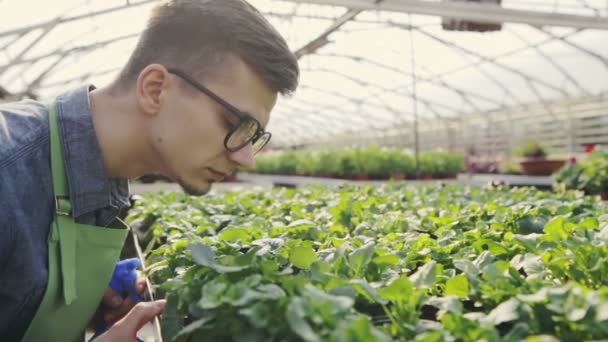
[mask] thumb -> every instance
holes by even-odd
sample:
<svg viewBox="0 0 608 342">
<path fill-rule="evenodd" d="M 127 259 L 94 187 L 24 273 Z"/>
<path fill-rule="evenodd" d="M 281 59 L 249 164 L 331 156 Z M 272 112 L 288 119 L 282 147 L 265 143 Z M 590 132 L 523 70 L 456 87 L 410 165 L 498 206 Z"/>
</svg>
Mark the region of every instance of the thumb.
<svg viewBox="0 0 608 342">
<path fill-rule="evenodd" d="M 152 302 L 141 302 L 135 305 L 126 316 L 115 324 L 120 327 L 120 329 L 129 334 L 135 336 L 140 329 L 147 323 L 151 321 L 154 317 L 162 313 L 164 310 L 166 300 L 160 300 Z"/>
</svg>

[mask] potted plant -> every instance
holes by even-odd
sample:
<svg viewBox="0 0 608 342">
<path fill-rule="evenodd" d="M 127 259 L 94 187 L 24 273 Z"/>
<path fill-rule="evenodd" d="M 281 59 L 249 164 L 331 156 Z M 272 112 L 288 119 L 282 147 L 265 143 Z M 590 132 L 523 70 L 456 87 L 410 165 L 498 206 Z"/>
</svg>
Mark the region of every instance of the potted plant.
<svg viewBox="0 0 608 342">
<path fill-rule="evenodd" d="M 555 176 L 556 188 L 581 190 L 590 195 L 600 195 L 603 200 L 608 200 L 608 153 L 604 152 L 594 152 L 580 163 L 573 159 L 568 165 L 560 170 Z"/>
<path fill-rule="evenodd" d="M 339 156 L 338 151 L 321 151 L 318 155 L 318 176 L 326 178 L 338 178 L 342 176 L 340 172 L 341 164 Z"/>
<path fill-rule="evenodd" d="M 440 176 L 442 178 L 453 179 L 457 178 L 457 174 L 464 170 L 464 159 L 463 155 L 459 153 L 450 152 L 442 153 L 441 158 L 444 160 L 442 164 L 442 168 Z"/>
<path fill-rule="evenodd" d="M 536 140 L 529 140 L 518 148 L 517 153 L 519 156 L 525 158 L 520 163 L 523 174 L 533 176 L 548 176 L 559 170 L 565 164 L 565 160 L 551 160 L 546 158 L 547 154 L 546 148 Z"/>
<path fill-rule="evenodd" d="M 414 160 L 411 155 L 405 153 L 401 151 L 391 151 L 389 155 L 390 165 L 390 178 L 397 180 L 402 180 L 409 176 L 410 174 L 410 178 L 415 172 Z"/>
</svg>

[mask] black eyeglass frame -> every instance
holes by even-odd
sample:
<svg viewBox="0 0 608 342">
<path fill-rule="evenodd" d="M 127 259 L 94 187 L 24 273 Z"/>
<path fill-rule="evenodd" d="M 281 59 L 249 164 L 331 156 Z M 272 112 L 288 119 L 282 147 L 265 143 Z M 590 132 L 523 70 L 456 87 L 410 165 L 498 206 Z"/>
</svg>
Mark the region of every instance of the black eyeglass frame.
<svg viewBox="0 0 608 342">
<path fill-rule="evenodd" d="M 271 133 L 264 130 L 258 120 L 253 117 L 249 114 L 240 110 L 213 92 L 208 88 L 199 83 L 187 75 L 186 73 L 179 69 L 175 68 L 167 68 L 167 71 L 172 74 L 176 75 L 184 80 L 192 86 L 202 92 L 239 118 L 239 123 L 235 125 L 231 129 L 226 136 L 224 140 L 224 147 L 231 152 L 235 152 L 241 149 L 250 143 L 254 144 L 265 135 L 268 137 L 265 143 L 255 151 L 254 149 L 254 154 L 256 154 L 266 146 L 272 137 Z M 257 127 L 256 133 L 250 138 L 237 147 L 231 149 L 228 145 L 228 142 L 234 132 L 236 132 L 246 121 L 253 121 Z"/>
</svg>

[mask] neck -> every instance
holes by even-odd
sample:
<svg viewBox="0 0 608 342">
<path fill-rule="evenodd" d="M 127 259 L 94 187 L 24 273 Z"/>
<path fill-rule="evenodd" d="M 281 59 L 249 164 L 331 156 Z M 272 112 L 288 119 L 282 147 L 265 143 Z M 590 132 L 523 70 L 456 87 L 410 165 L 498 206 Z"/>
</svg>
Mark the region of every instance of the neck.
<svg viewBox="0 0 608 342">
<path fill-rule="evenodd" d="M 137 178 L 147 173 L 155 172 L 156 168 L 154 164 L 154 152 L 147 142 L 145 123 L 142 115 L 138 115 L 138 109 L 133 97 L 129 93 L 118 95 L 114 93 L 108 88 L 99 88 L 90 93 L 91 112 L 97 138 L 101 151 L 106 171 L 110 177 L 129 179 Z"/>
</svg>

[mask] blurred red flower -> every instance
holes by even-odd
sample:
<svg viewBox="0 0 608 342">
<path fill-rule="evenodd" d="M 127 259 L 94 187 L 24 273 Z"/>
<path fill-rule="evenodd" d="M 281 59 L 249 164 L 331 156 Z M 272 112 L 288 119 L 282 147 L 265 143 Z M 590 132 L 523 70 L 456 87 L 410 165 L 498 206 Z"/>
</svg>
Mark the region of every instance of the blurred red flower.
<svg viewBox="0 0 608 342">
<path fill-rule="evenodd" d="M 587 153 L 593 152 L 596 146 L 596 144 L 588 144 L 590 145 L 586 145 L 584 150 L 586 154 Z"/>
</svg>

